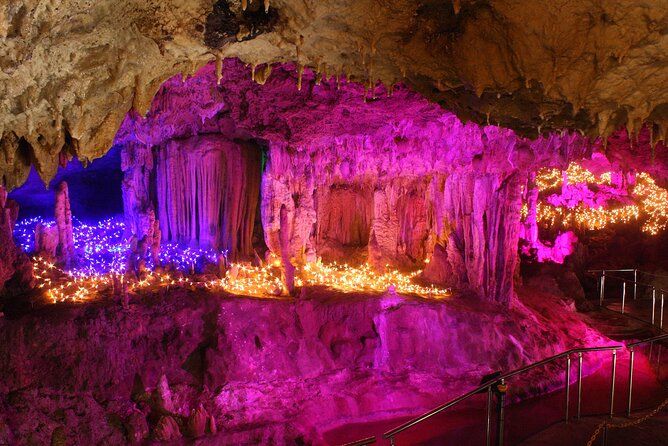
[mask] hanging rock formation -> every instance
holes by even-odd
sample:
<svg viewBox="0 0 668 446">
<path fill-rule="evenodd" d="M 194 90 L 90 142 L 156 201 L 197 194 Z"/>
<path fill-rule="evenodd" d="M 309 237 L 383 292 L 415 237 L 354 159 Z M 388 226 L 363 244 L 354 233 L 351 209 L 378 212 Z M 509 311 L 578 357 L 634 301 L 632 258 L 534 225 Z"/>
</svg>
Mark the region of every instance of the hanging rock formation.
<svg viewBox="0 0 668 446">
<path fill-rule="evenodd" d="M 405 87 L 397 86 L 392 97 L 385 97 L 370 105 L 359 100 L 360 87 L 323 79 L 315 87 L 315 73 L 304 72 L 302 81 L 313 86 L 311 91 L 294 92 L 295 73 L 288 67 L 275 67 L 263 86 L 254 83 L 240 62 L 225 61 L 225 80 L 218 85 L 215 65 L 211 64 L 190 80 L 170 79 L 160 90 L 146 118 L 129 114 L 116 139 L 130 154 L 139 140 L 143 147 L 154 147 L 154 174 L 139 168 L 147 164 L 139 157 L 134 165 L 126 162 L 127 188 L 144 187 L 144 191 L 127 192 L 126 209 L 137 209 L 155 186 L 155 203 L 164 240 L 195 242 L 203 246 L 235 247 L 237 253 L 251 253 L 255 185 L 261 188 L 262 226 L 267 247 L 284 267 L 284 293 L 292 293 L 294 269 L 319 258 L 358 262 L 369 261 L 378 271 L 386 268 L 419 269 L 434 256 L 425 274 L 433 280 L 469 290 L 507 304 L 513 296 L 512 281 L 516 263 L 521 201 L 520 186 L 537 166 L 564 166 L 589 154 L 593 146 L 578 134 L 566 133 L 530 141 L 500 127 L 463 124 L 453 115 L 439 109 Z M 269 141 L 263 175 L 259 152 L 231 141 L 250 139 Z"/>
<path fill-rule="evenodd" d="M 364 85 L 371 103 L 401 80 L 466 121 L 499 124 L 532 137 L 570 127 L 594 136 L 609 135 L 622 125 L 636 134 L 644 120 L 654 125 L 656 139 L 665 139 L 668 127 L 667 58 L 668 35 L 663 32 L 668 22 L 668 5 L 661 1 L 633 0 L 621 3 L 584 0 L 518 2 L 509 0 L 471 1 L 347 0 L 340 2 L 274 0 L 266 11 L 262 3 L 219 0 L 130 2 L 63 0 L 55 7 L 45 0 L 8 0 L 0 8 L 0 148 L 4 154 L 0 166 L 10 189 L 26 177 L 31 161 L 46 181 L 55 174 L 60 152 L 90 160 L 100 156 L 110 147 L 116 130 L 131 107 L 142 115 L 149 109 L 151 100 L 163 81 L 180 73 L 185 79 L 206 63 L 218 61 L 218 79 L 227 77 L 220 61 L 236 56 L 248 64 L 247 77 L 263 83 L 275 76 L 271 63 L 288 62 L 316 71 L 320 81 L 332 76 Z M 303 92 L 311 91 L 307 80 Z"/>
<path fill-rule="evenodd" d="M 123 184 L 124 207 L 128 230 L 140 240 L 148 236 L 153 258 L 157 257 L 158 240 L 181 242 L 198 247 L 227 249 L 233 259 L 238 256 L 249 257 L 253 255 L 253 231 L 259 196 L 261 168 L 261 153 L 258 147 L 250 143 L 238 144 L 221 135 L 209 135 L 176 140 L 168 140 L 151 150 L 148 145 L 131 142 L 122 145 L 122 168 L 126 174 Z"/>
</svg>

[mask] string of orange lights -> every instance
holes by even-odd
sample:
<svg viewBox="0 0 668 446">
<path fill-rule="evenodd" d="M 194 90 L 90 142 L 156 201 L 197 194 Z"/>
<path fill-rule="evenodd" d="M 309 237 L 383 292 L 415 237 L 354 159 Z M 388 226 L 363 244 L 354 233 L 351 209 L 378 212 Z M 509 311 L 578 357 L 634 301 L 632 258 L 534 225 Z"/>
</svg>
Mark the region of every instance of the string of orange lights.
<svg viewBox="0 0 668 446">
<path fill-rule="evenodd" d="M 138 292 L 143 289 L 152 289 L 176 287 L 226 292 L 237 295 L 260 297 L 277 297 L 281 291 L 280 267 L 273 265 L 259 267 L 246 264 L 231 264 L 224 278 L 208 280 L 203 276 L 190 276 L 154 271 L 149 271 L 140 279 L 129 279 L 127 275 L 116 273 L 111 273 L 87 276 L 69 274 L 42 257 L 36 257 L 33 261 L 33 270 L 38 288 L 43 288 L 51 302 L 83 302 L 92 300 L 101 296 L 120 292 L 117 287 L 126 287 L 129 292 Z M 417 271 L 407 274 L 387 268 L 385 273 L 377 273 L 367 264 L 357 267 L 335 263 L 328 265 L 318 262 L 305 264 L 295 282 L 296 286 L 322 286 L 344 292 L 362 292 L 382 293 L 392 289 L 397 293 L 413 295 L 425 298 L 442 298 L 451 295 L 451 289 L 417 285 L 413 281 L 422 271 Z"/>
<path fill-rule="evenodd" d="M 636 175 L 635 184 L 631 190 L 631 196 L 636 204 L 610 208 L 601 207 L 587 207 L 581 201 L 576 207 L 556 206 L 543 202 L 538 202 L 536 206 L 537 221 L 545 222 L 552 226 L 557 225 L 564 227 L 580 226 L 590 230 L 599 230 L 616 223 L 628 223 L 634 220 L 642 220 L 641 230 L 654 236 L 668 227 L 668 191 L 658 186 L 649 174 L 643 172 Z M 607 172 L 598 176 L 576 164 L 572 162 L 565 172 L 558 169 L 541 169 L 536 176 L 536 184 L 539 191 L 544 192 L 563 186 L 565 180 L 568 184 L 607 185 L 612 185 L 612 172 Z M 522 207 L 522 218 L 527 218 L 529 210 L 526 204 Z"/>
</svg>

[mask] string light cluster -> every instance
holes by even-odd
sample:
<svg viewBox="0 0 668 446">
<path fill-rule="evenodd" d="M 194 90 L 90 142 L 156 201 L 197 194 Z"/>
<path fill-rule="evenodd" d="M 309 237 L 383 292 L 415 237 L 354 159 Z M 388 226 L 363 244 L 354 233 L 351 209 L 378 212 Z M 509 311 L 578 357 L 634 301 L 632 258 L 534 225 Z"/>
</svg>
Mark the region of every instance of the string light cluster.
<svg viewBox="0 0 668 446">
<path fill-rule="evenodd" d="M 654 180 L 646 173 L 640 173 L 637 177 L 637 181 L 634 190 L 634 195 L 642 197 L 643 211 L 649 216 L 642 229 L 644 231 L 654 235 L 668 227 L 668 191 L 657 186 Z"/>
<path fill-rule="evenodd" d="M 72 276 L 86 277 L 103 275 L 107 273 L 114 273 L 119 274 L 125 272 L 128 252 L 130 248 L 130 241 L 127 235 L 124 221 L 119 218 L 106 219 L 93 224 L 87 224 L 73 217 L 73 241 L 78 258 L 74 267 L 67 272 Z M 220 255 L 226 256 L 228 252 L 209 249 L 193 248 L 182 244 L 166 242 L 161 244 L 159 256 L 161 263 L 171 265 L 176 269 L 182 271 L 195 272 L 204 262 L 217 263 Z M 27 253 L 34 252 L 35 227 L 40 223 L 45 227 L 55 226 L 55 221 L 37 217 L 18 222 L 15 227 L 14 236 L 17 243 Z M 148 255 L 146 260 L 148 268 L 153 269 L 154 265 Z"/>
<path fill-rule="evenodd" d="M 658 186 L 649 174 L 643 172 L 636 175 L 636 180 L 630 195 L 636 204 L 627 205 L 611 208 L 586 206 L 583 200 L 573 207 L 563 206 L 554 206 L 545 202 L 537 202 L 536 211 L 538 221 L 546 222 L 553 226 L 558 224 L 564 227 L 568 227 L 576 225 L 591 230 L 603 229 L 610 224 L 621 223 L 627 223 L 633 220 L 643 220 L 642 231 L 655 235 L 668 227 L 668 191 Z M 598 176 L 576 164 L 572 162 L 565 172 L 555 169 L 543 169 L 536 175 L 536 184 L 540 192 L 549 191 L 563 186 L 565 180 L 571 185 L 604 185 L 612 186 L 612 172 L 607 172 Z M 612 199 L 629 196 L 626 189 L 620 188 L 618 192 L 619 197 L 614 195 L 614 190 L 607 192 Z M 526 219 L 528 215 L 528 208 L 525 203 L 521 212 L 522 218 Z"/>
<path fill-rule="evenodd" d="M 611 177 L 610 173 L 607 173 L 598 178 L 591 172 L 575 163 L 570 163 L 566 171 L 562 171 L 558 169 L 541 169 L 536 176 L 536 184 L 540 192 L 556 188 L 563 186 L 564 177 L 567 177 L 569 184 L 576 184 L 586 183 L 593 184 L 610 183 Z"/>
<path fill-rule="evenodd" d="M 317 262 L 304 265 L 302 282 L 307 285 L 320 285 L 346 292 L 362 291 L 379 292 L 385 292 L 392 286 L 396 292 L 421 296 L 436 297 L 450 296 L 450 290 L 431 286 L 427 287 L 418 285 L 412 281 L 423 271 L 419 270 L 406 274 L 390 269 L 388 264 L 384 273 L 376 273 L 368 263 L 358 267 L 353 267 L 346 264 L 339 264 L 335 262 L 329 265 Z"/>
<path fill-rule="evenodd" d="M 208 250 L 185 248 L 173 243 L 162 244 L 160 255 L 161 263 L 166 268 L 154 269 L 152 263 L 147 258 L 147 271 L 139 278 L 125 273 L 127 252 L 130 246 L 124 235 L 125 227 L 121 220 L 110 219 L 91 225 L 74 220 L 75 247 L 80 256 L 78 266 L 66 271 L 58 267 L 48 259 L 38 256 L 33 257 L 33 272 L 38 288 L 43 289 L 48 299 L 54 303 L 65 302 L 85 302 L 95 299 L 117 297 L 126 292 L 138 293 L 145 289 L 152 291 L 173 288 L 188 288 L 193 290 L 224 291 L 232 294 L 259 297 L 275 297 L 281 294 L 283 286 L 281 280 L 282 269 L 279 262 L 259 267 L 240 263 L 230 263 L 223 279 L 204 273 L 203 263 L 217 264 L 226 253 Z M 450 295 L 449 289 L 418 285 L 413 282 L 421 271 L 405 274 L 387 267 L 385 273 L 377 273 L 367 264 L 357 267 L 335 263 L 327 265 L 319 261 L 307 264 L 298 270 L 295 282 L 296 287 L 311 286 L 322 286 L 345 292 L 385 292 L 389 290 L 429 298 L 440 298 Z M 30 218 L 16 225 L 15 236 L 19 244 L 26 250 L 34 249 L 34 229 L 37 224 L 53 225 L 53 222 Z"/>
</svg>

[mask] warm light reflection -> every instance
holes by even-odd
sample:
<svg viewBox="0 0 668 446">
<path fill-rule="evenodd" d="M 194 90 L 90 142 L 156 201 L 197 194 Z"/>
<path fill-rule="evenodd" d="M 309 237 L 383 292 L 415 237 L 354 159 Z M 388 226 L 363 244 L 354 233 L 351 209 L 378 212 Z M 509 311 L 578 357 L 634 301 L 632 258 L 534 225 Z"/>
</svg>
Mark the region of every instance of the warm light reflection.
<svg viewBox="0 0 668 446">
<path fill-rule="evenodd" d="M 576 197 L 582 192 L 576 188 L 583 185 L 589 190 L 589 186 L 610 186 L 609 198 L 615 199 L 615 190 L 622 198 L 630 197 L 635 204 L 624 205 L 608 208 L 603 206 L 591 207 L 586 204 L 584 197 L 579 200 L 575 206 L 554 206 L 543 200 L 538 202 L 536 208 L 537 220 L 553 225 L 560 225 L 564 227 L 580 226 L 590 230 L 602 229 L 610 224 L 621 223 L 627 223 L 633 220 L 643 220 L 642 231 L 654 235 L 668 227 L 668 191 L 658 186 L 648 173 L 640 173 L 636 175 L 634 186 L 628 190 L 620 186 L 615 186 L 612 182 L 612 173 L 608 172 L 598 176 L 576 164 L 572 162 L 566 171 L 561 171 L 557 169 L 541 169 L 536 176 L 536 184 L 540 192 L 549 191 L 556 188 L 563 187 L 566 181 L 566 187 L 573 186 L 570 194 Z M 522 207 L 522 218 L 526 218 L 528 214 L 528 208 L 526 204 Z"/>
<path fill-rule="evenodd" d="M 144 289 L 151 291 L 163 288 L 188 288 L 194 290 L 224 291 L 233 294 L 258 297 L 275 297 L 281 295 L 282 285 L 280 277 L 282 269 L 273 265 L 258 267 L 245 264 L 232 264 L 223 278 L 210 279 L 203 275 L 186 276 L 179 272 L 173 273 L 149 271 L 140 279 L 128 279 L 126 275 L 113 272 L 88 276 L 67 273 L 42 257 L 35 257 L 33 261 L 33 270 L 37 283 L 37 287 L 44 289 L 47 296 L 53 303 L 64 302 L 83 302 L 106 296 L 120 295 L 126 291 L 136 293 Z M 297 287 L 308 286 L 322 286 L 344 292 L 364 292 L 383 293 L 393 289 L 396 293 L 415 295 L 427 298 L 441 298 L 450 295 L 450 289 L 418 285 L 412 282 L 422 271 L 417 271 L 407 274 L 389 268 L 383 273 L 376 273 L 368 264 L 358 267 L 334 263 L 329 265 L 316 262 L 303 266 L 294 282 Z"/>
</svg>

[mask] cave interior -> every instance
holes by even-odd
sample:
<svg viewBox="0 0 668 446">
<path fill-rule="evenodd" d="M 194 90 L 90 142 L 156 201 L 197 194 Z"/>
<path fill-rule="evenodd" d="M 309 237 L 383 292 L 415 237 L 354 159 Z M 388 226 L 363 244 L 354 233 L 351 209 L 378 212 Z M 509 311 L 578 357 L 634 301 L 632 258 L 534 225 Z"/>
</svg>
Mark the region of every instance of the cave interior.
<svg viewBox="0 0 668 446">
<path fill-rule="evenodd" d="M 381 444 L 390 444 L 385 431 L 489 381 L 494 382 L 495 416 L 506 404 L 509 419 L 495 418 L 493 435 L 484 431 L 485 394 L 449 416 L 446 412 L 396 435 L 397 444 L 482 444 L 492 436 L 496 444 L 556 444 L 569 428 L 552 408 L 566 394 L 563 365 L 551 362 L 496 385 L 497 376 L 575 349 L 602 350 L 567 354 L 567 384 L 583 379 L 592 398 L 582 406 L 592 414 L 626 411 L 627 399 L 607 400 L 610 367 L 634 370 L 632 341 L 663 335 L 664 295 L 668 295 L 668 59 L 668 7 L 634 0 L 635 7 L 568 1 L 565 14 L 549 1 L 526 5 L 507 0 L 297 2 L 284 0 L 119 3 L 66 1 L 59 10 L 40 0 L 10 1 L 0 9 L 0 175 L 0 334 L 0 444 L 244 444 L 337 445 L 369 437 Z M 637 348 L 636 405 L 655 406 L 668 396 L 659 340 Z M 646 444 L 659 444 L 667 418 L 660 411 Z"/>
</svg>

